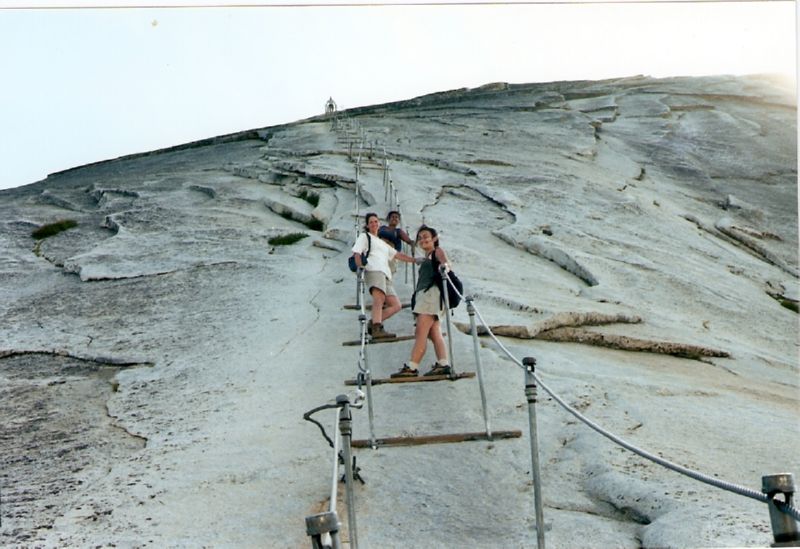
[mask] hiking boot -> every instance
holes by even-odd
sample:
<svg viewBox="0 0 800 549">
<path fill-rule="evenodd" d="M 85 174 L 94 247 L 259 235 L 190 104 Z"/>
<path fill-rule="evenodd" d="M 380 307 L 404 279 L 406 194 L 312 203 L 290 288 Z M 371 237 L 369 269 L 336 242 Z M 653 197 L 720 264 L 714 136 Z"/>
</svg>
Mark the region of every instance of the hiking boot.
<svg viewBox="0 0 800 549">
<path fill-rule="evenodd" d="M 452 375 L 452 370 L 450 365 L 443 365 L 436 363 L 432 367 L 429 371 L 424 374 L 424 376 L 448 376 Z"/>
<path fill-rule="evenodd" d="M 390 374 L 390 378 L 415 377 L 419 375 L 418 369 L 412 369 L 405 363 L 402 368 L 397 372 Z"/>
<path fill-rule="evenodd" d="M 391 333 L 384 330 L 382 323 L 376 323 L 372 325 L 372 330 L 371 334 L 374 339 L 385 339 L 397 337 L 395 333 Z"/>
</svg>

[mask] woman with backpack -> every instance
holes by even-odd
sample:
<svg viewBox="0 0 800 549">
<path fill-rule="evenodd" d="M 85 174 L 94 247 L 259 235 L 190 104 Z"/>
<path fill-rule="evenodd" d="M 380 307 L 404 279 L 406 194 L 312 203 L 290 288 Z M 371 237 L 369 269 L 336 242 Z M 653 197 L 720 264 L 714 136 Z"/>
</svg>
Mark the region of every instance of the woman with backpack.
<svg viewBox="0 0 800 549">
<path fill-rule="evenodd" d="M 393 373 L 390 377 L 413 377 L 418 375 L 418 367 L 425 354 L 428 339 L 432 340 L 437 361 L 424 376 L 443 375 L 450 375 L 452 371 L 447 355 L 447 349 L 441 330 L 440 318 L 445 312 L 437 277 L 441 278 L 438 267 L 443 264 L 449 272 L 449 268 L 446 253 L 439 245 L 438 235 L 435 229 L 424 225 L 417 232 L 417 246 L 423 250 L 425 256 L 419 267 L 417 283 L 414 295 L 412 311 L 416 319 L 415 338 L 410 360 L 397 372 Z"/>
<path fill-rule="evenodd" d="M 372 297 L 371 319 L 368 324 L 368 333 L 375 339 L 393 338 L 396 334 L 384 331 L 384 322 L 396 313 L 401 310 L 402 306 L 392 285 L 392 273 L 388 262 L 393 259 L 414 263 L 414 258 L 396 250 L 378 237 L 380 221 L 376 213 L 367 213 L 365 217 L 366 227 L 366 232 L 359 235 L 352 249 L 357 268 L 365 268 L 365 284 Z M 366 265 L 362 265 L 362 253 L 366 254 Z"/>
</svg>

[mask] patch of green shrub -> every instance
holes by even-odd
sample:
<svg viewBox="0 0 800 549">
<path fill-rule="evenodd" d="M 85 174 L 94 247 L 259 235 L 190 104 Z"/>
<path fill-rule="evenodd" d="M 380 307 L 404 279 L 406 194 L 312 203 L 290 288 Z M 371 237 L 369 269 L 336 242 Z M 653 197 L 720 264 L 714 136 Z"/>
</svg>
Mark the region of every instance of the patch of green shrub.
<svg viewBox="0 0 800 549">
<path fill-rule="evenodd" d="M 290 211 L 285 211 L 279 214 L 279 215 L 285 219 L 298 222 L 303 224 L 312 230 L 318 231 L 322 231 L 324 228 L 324 224 L 319 220 L 315 218 L 312 218 L 308 221 L 303 221 L 295 218 Z"/>
<path fill-rule="evenodd" d="M 291 233 L 289 234 L 283 235 L 271 238 L 268 241 L 269 244 L 274 246 L 287 245 L 291 245 L 308 236 L 307 234 L 303 233 Z"/>
<path fill-rule="evenodd" d="M 30 235 L 35 239 L 40 240 L 52 236 L 69 229 L 77 226 L 77 221 L 70 219 L 63 219 L 55 222 L 43 225 L 33 231 Z"/>
<path fill-rule="evenodd" d="M 324 224 L 319 220 L 315 218 L 312 218 L 311 220 L 305 223 L 305 224 L 309 229 L 317 231 L 322 231 L 324 228 Z"/>
<path fill-rule="evenodd" d="M 794 312 L 800 314 L 800 310 L 798 306 L 798 302 L 787 298 L 779 294 L 767 292 L 769 296 L 776 300 L 781 306 Z"/>
<path fill-rule="evenodd" d="M 312 194 L 305 190 L 302 190 L 299 195 L 299 197 L 315 207 L 317 207 L 319 203 L 319 196 L 315 194 Z"/>
</svg>

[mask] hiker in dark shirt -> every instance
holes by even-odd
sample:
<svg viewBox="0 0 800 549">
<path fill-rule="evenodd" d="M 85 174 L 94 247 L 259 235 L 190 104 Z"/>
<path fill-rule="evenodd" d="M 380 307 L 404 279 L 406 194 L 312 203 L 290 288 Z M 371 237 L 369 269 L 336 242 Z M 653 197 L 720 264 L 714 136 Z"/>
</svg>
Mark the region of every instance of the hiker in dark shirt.
<svg viewBox="0 0 800 549">
<path fill-rule="evenodd" d="M 437 359 L 436 363 L 423 375 L 447 375 L 451 373 L 445 342 L 442 334 L 440 318 L 444 314 L 440 291 L 435 281 L 440 264 L 448 268 L 447 254 L 438 246 L 438 236 L 435 229 L 423 225 L 417 232 L 417 243 L 426 255 L 420 264 L 412 311 L 416 319 L 415 334 L 415 341 L 412 349 L 410 361 L 402 366 L 400 371 L 393 373 L 390 377 L 413 377 L 418 375 L 418 367 L 425 354 L 427 346 L 427 338 L 432 341 Z"/>
<path fill-rule="evenodd" d="M 378 231 L 378 236 L 392 246 L 398 251 L 402 251 L 402 243 L 405 242 L 414 247 L 415 243 L 409 236 L 406 231 L 399 227 L 401 217 L 399 212 L 392 210 L 387 215 L 387 219 L 388 225 L 382 225 Z M 396 271 L 396 260 L 390 261 L 390 268 L 393 275 Z M 412 250 L 412 256 L 414 255 Z"/>
<path fill-rule="evenodd" d="M 413 247 L 415 243 L 403 229 L 399 227 L 401 219 L 400 213 L 397 211 L 390 211 L 387 215 L 387 219 L 388 225 L 382 225 L 379 229 L 379 237 L 390 241 L 397 251 L 402 251 L 402 242 L 406 242 Z"/>
</svg>

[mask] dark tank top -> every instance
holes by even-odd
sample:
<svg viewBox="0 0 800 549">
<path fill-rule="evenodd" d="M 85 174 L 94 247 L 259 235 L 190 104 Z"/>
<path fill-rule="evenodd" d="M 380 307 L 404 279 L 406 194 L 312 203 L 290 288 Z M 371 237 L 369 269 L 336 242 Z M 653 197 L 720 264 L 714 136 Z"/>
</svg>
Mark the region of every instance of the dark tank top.
<svg viewBox="0 0 800 549">
<path fill-rule="evenodd" d="M 417 282 L 416 291 L 421 292 L 425 291 L 434 285 L 435 281 L 434 276 L 436 272 L 436 266 L 433 264 L 439 262 L 433 257 L 434 251 L 431 256 L 427 256 L 425 260 L 420 265 Z"/>
</svg>

